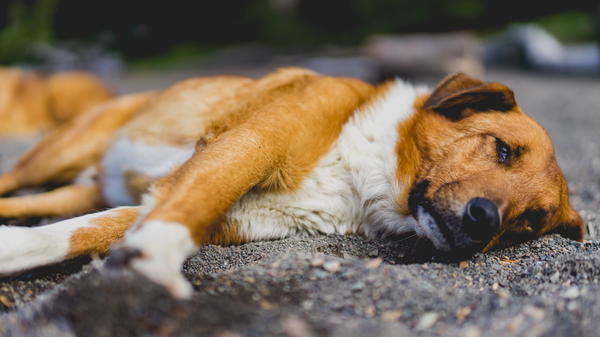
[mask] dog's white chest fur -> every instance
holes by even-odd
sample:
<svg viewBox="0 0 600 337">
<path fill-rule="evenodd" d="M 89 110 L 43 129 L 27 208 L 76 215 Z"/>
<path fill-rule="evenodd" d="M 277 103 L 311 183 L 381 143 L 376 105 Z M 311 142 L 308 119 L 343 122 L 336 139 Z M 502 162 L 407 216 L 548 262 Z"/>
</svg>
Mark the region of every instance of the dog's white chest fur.
<svg viewBox="0 0 600 337">
<path fill-rule="evenodd" d="M 249 192 L 230 209 L 228 217 L 237 221 L 241 226 L 242 234 L 252 239 L 274 238 L 292 234 L 305 233 L 334 233 L 363 232 L 368 235 L 384 232 L 405 232 L 413 229 L 414 220 L 400 215 L 397 210 L 396 199 L 404 186 L 399 186 L 396 178 L 397 158 L 395 150 L 398 140 L 398 124 L 412 115 L 414 102 L 418 95 L 424 92 L 426 88 L 416 88 L 401 81 L 397 81 L 382 98 L 362 111 L 357 111 L 345 125 L 340 136 L 332 148 L 319 162 L 316 167 L 302 183 L 299 189 L 291 193 L 275 193 Z"/>
<path fill-rule="evenodd" d="M 413 229 L 413 220 L 398 214 L 395 199 L 404 187 L 398 185 L 396 177 L 397 159 L 395 150 L 398 140 L 398 124 L 413 114 L 413 104 L 418 95 L 424 93 L 425 88 L 416 88 L 402 81 L 396 81 L 382 97 L 362 111 L 356 111 L 344 126 L 337 141 L 295 191 L 286 193 L 250 191 L 231 207 L 226 216 L 240 225 L 241 234 L 250 240 L 266 239 L 298 234 L 363 232 L 368 235 L 383 232 L 405 232 Z M 125 187 L 124 171 L 133 170 L 153 178 L 163 176 L 189 158 L 193 152 L 193 146 L 182 148 L 157 147 L 133 143 L 124 135 L 113 144 L 103 160 L 106 177 L 103 188 L 105 197 L 113 205 L 130 204 L 133 200 Z M 152 207 L 153 201 L 145 197 L 145 207 Z"/>
</svg>

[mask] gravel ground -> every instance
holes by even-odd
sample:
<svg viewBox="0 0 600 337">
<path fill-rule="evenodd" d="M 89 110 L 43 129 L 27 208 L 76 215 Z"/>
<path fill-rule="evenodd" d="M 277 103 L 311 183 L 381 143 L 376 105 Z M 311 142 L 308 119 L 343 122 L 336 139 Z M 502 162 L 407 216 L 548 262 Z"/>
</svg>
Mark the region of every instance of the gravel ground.
<svg viewBox="0 0 600 337">
<path fill-rule="evenodd" d="M 105 269 L 102 260 L 87 258 L 33 271 L 15 278 L 0 280 L 0 336 L 113 336 L 154 335 L 239 337 L 244 336 L 465 336 L 594 336 L 600 334 L 600 215 L 600 132 L 600 79 L 573 78 L 494 71 L 488 74 L 487 79 L 504 82 L 514 89 L 521 106 L 546 127 L 554 139 L 559 161 L 570 183 L 573 203 L 588 221 L 590 234 L 588 242 L 580 243 L 553 236 L 487 254 L 478 254 L 469 260 L 458 263 L 431 254 L 428 243 L 410 238 L 382 241 L 350 236 L 326 236 L 251 243 L 235 247 L 206 246 L 187 261 L 183 271 L 197 290 L 190 301 L 175 300 L 158 287 L 132 272 Z M 149 87 L 149 83 L 168 84 L 166 78 L 177 79 L 179 75 L 136 74 L 117 82 L 124 92 Z M 31 141 L 0 141 L 0 169 L 6 168 Z M 239 73 L 262 74 L 270 68 L 266 67 L 235 71 Z"/>
</svg>

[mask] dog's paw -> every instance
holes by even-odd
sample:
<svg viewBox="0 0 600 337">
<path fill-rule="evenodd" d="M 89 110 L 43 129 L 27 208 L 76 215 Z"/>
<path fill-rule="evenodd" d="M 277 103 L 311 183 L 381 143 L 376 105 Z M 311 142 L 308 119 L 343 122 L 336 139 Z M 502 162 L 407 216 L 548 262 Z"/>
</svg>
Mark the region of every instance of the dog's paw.
<svg viewBox="0 0 600 337">
<path fill-rule="evenodd" d="M 148 256 L 144 256 L 142 257 L 134 258 L 131 262 L 130 266 L 136 271 L 153 281 L 163 286 L 175 297 L 183 299 L 189 299 L 193 292 L 193 288 L 180 272 L 180 265 L 176 268 L 164 259 Z"/>
<path fill-rule="evenodd" d="M 155 220 L 145 223 L 135 231 L 127 234 L 123 243 L 112 251 L 107 261 L 107 267 L 129 267 L 140 273 L 155 282 L 162 285 L 174 296 L 180 298 L 189 298 L 192 293 L 192 287 L 181 273 L 181 267 L 186 257 L 196 249 L 188 229 L 176 223 L 170 223 Z"/>
</svg>

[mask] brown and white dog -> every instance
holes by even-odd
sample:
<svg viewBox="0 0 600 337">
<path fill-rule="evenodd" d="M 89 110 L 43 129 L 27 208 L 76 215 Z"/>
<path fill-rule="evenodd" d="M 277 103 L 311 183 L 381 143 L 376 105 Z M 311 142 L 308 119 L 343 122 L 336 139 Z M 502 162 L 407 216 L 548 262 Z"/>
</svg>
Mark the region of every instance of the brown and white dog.
<svg viewBox="0 0 600 337">
<path fill-rule="evenodd" d="M 64 72 L 53 74 L 48 76 L 15 68 L 0 68 L 0 136 L 10 136 L 35 133 L 52 129 L 74 117 L 88 108 L 112 97 L 112 91 L 96 77 L 91 74 L 83 72 Z"/>
<path fill-rule="evenodd" d="M 242 77 L 224 76 L 186 80 L 162 92 L 125 96 L 99 106 L 76 119 L 34 148 L 9 172 L 0 177 L 0 194 L 26 186 L 55 181 L 71 184 L 43 194 L 0 199 L 0 217 L 18 217 L 83 213 L 109 206 L 114 208 L 34 228 L 0 226 L 0 273 L 6 275 L 86 254 L 106 254 L 113 243 L 124 238 L 112 254 L 115 261 L 128 265 L 182 297 L 190 294 L 190 287 L 179 272 L 185 258 L 202 244 L 232 244 L 312 233 L 360 233 L 368 236 L 412 232 L 431 240 L 441 252 L 468 254 L 557 232 L 576 240 L 583 240 L 585 224 L 569 203 L 567 184 L 555 160 L 551 141 L 544 129 L 520 110 L 510 89 L 500 83 L 486 83 L 459 73 L 446 78 L 432 91 L 397 80 L 375 87 L 354 79 L 325 77 L 307 70 L 292 68 L 278 71 L 257 80 Z"/>
</svg>

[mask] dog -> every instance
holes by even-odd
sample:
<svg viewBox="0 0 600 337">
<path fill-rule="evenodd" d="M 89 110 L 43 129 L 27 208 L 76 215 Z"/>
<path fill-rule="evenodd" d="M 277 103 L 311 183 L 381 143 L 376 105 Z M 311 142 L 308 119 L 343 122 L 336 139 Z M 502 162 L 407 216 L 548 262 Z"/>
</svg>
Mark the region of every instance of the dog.
<svg viewBox="0 0 600 337">
<path fill-rule="evenodd" d="M 377 236 L 413 232 L 430 240 L 441 253 L 467 255 L 535 238 L 548 233 L 557 233 L 575 240 L 584 240 L 585 224 L 570 204 L 567 184 L 554 156 L 551 140 L 543 128 L 519 109 L 512 91 L 503 84 L 484 82 L 459 73 L 445 78 L 431 91 L 396 79 L 375 87 L 356 79 L 327 77 L 301 68 L 285 68 L 258 79 L 230 76 L 189 79 L 165 90 L 121 97 L 99 106 L 73 120 L 29 152 L 11 170 L 0 177 L 0 194 L 52 181 L 70 184 L 43 194 L 0 198 L 0 217 L 20 217 L 90 213 L 51 224 L 32 228 L 0 226 L 0 274 L 8 275 L 87 254 L 107 254 L 115 241 L 108 260 L 114 265 L 130 267 L 165 287 L 175 296 L 188 297 L 192 289 L 180 272 L 184 259 L 205 243 L 227 245 L 306 234 L 335 233 Z"/>
<path fill-rule="evenodd" d="M 10 136 L 29 135 L 54 129 L 94 105 L 107 100 L 113 96 L 112 90 L 99 79 L 91 74 L 83 72 L 63 72 L 50 75 L 45 75 L 16 68 L 0 68 L 0 129 L 0 136 Z"/>
</svg>

